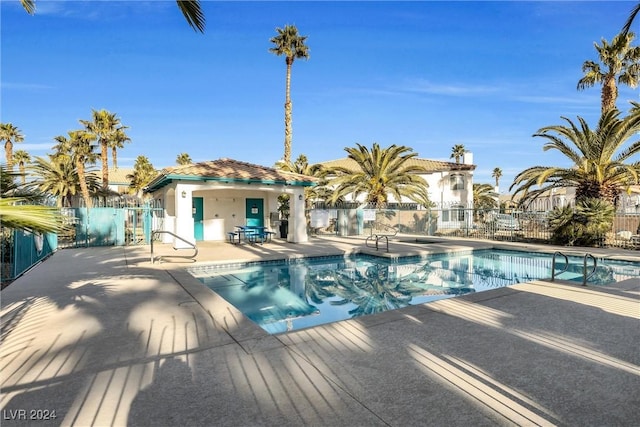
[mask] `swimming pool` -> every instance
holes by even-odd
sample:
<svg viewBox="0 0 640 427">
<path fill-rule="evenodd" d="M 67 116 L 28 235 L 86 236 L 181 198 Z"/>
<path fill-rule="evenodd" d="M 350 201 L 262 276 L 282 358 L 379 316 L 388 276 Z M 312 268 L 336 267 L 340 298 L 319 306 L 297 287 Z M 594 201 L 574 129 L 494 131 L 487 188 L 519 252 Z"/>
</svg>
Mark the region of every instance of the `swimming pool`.
<svg viewBox="0 0 640 427">
<path fill-rule="evenodd" d="M 431 255 L 427 258 L 415 257 L 386 258 L 361 254 L 344 257 L 340 256 L 320 257 L 214 266 L 201 266 L 190 268 L 189 272 L 269 333 L 274 334 L 386 311 L 474 292 L 479 292 L 537 279 L 547 279 L 551 277 L 552 254 L 486 249 L 481 250 Z M 622 261 L 598 260 L 598 267 L 589 284 L 607 284 L 633 277 L 640 277 L 640 264 Z M 568 269 L 556 278 L 582 282 L 583 257 L 569 257 Z M 564 257 L 556 260 L 556 272 L 565 268 Z"/>
</svg>

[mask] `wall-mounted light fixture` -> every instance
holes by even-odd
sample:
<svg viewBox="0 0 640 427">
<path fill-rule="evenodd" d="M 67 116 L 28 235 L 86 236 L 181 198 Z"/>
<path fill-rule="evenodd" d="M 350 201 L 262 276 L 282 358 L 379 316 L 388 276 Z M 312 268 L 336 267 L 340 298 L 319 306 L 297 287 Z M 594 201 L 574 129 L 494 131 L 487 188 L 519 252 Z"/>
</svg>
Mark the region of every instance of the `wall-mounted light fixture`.
<svg viewBox="0 0 640 427">
<path fill-rule="evenodd" d="M 298 198 L 301 202 L 303 200 L 303 196 L 301 193 Z"/>
<path fill-rule="evenodd" d="M 185 192 L 187 191 L 182 191 L 181 196 L 183 197 L 181 198 L 186 198 L 187 193 Z"/>
</svg>

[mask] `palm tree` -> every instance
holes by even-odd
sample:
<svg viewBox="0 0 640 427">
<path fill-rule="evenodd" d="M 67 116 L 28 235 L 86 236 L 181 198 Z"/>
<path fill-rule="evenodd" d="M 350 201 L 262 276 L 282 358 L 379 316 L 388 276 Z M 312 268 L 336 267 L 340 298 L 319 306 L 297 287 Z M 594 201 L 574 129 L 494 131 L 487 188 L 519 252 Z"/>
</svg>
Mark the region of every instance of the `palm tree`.
<svg viewBox="0 0 640 427">
<path fill-rule="evenodd" d="M 54 139 L 58 141 L 60 146 L 68 147 L 71 153 L 71 158 L 75 165 L 82 196 L 85 202 L 85 207 L 92 208 L 92 202 L 90 197 L 90 193 L 87 181 L 87 177 L 86 164 L 94 164 L 99 156 L 93 150 L 94 145 L 92 144 L 96 139 L 96 135 L 85 130 L 68 131 L 69 138 L 68 139 L 63 136 L 58 136 Z"/>
<path fill-rule="evenodd" d="M 114 169 L 118 169 L 117 160 L 117 150 L 124 148 L 124 142 L 130 142 L 131 138 L 123 131 L 129 127 L 125 126 L 121 126 L 117 128 L 108 142 L 108 146 L 112 148 L 112 165 Z"/>
<path fill-rule="evenodd" d="M 629 32 L 632 25 L 637 15 L 640 11 L 640 2 L 632 9 L 628 19 L 622 29 L 621 34 L 625 35 Z"/>
<path fill-rule="evenodd" d="M 461 144 L 457 144 L 452 147 L 452 153 L 450 157 L 451 158 L 455 158 L 455 163 L 460 163 L 460 160 L 463 156 L 466 151 L 465 147 Z"/>
<path fill-rule="evenodd" d="M 270 39 L 275 46 L 268 50 L 278 56 L 284 55 L 286 64 L 286 78 L 285 113 L 285 130 L 284 151 L 283 162 L 290 162 L 291 157 L 292 135 L 292 104 L 290 96 L 291 71 L 294 60 L 300 58 L 305 59 L 309 59 L 309 48 L 304 44 L 308 36 L 299 36 L 297 28 L 293 25 L 287 25 L 283 28 L 276 28 L 278 35 Z"/>
<path fill-rule="evenodd" d="M 85 126 L 86 130 L 94 134 L 98 140 L 101 149 L 102 175 L 103 187 L 107 189 L 109 181 L 108 156 L 108 148 L 118 129 L 121 129 L 121 132 L 124 133 L 123 127 L 119 128 L 120 120 L 115 114 L 103 109 L 98 111 L 92 109 L 92 121 L 82 120 L 79 121 Z"/>
<path fill-rule="evenodd" d="M 498 195 L 490 184 L 479 184 L 473 183 L 473 200 L 474 208 L 479 209 L 485 210 L 490 209 L 497 207 Z"/>
<path fill-rule="evenodd" d="M 176 163 L 179 165 L 187 165 L 192 163 L 192 160 L 188 153 L 182 153 L 178 155 L 176 159 Z"/>
<path fill-rule="evenodd" d="M 640 169 L 640 161 L 630 162 L 632 158 L 640 152 L 640 140 L 633 141 L 627 148 L 622 146 L 640 130 L 640 104 L 632 102 L 632 107 L 628 116 L 620 118 L 620 112 L 615 108 L 604 113 L 600 118 L 597 129 L 592 130 L 583 118 L 578 117 L 579 125 L 573 123 L 570 119 L 563 117 L 569 126 L 558 125 L 541 128 L 534 136 L 542 137 L 548 140 L 542 150 L 557 150 L 566 156 L 572 163 L 572 167 L 558 167 L 536 166 L 527 169 L 518 174 L 510 188 L 518 187 L 513 195 L 522 194 L 523 202 L 529 201 L 554 188 L 576 187 L 576 200 L 599 198 L 614 204 L 621 191 L 639 183 Z"/>
<path fill-rule="evenodd" d="M 157 176 L 157 172 L 149 160 L 146 156 L 141 155 L 136 158 L 134 166 L 134 170 L 132 174 L 127 175 L 127 178 L 131 180 L 130 191 L 138 196 L 140 196 L 145 186 Z"/>
<path fill-rule="evenodd" d="M 50 156 L 50 160 L 37 156 L 29 168 L 30 175 L 33 177 L 32 185 L 41 191 L 56 198 L 58 207 L 72 207 L 72 199 L 77 193 L 79 189 L 79 181 L 75 164 L 70 156 Z"/>
<path fill-rule="evenodd" d="M 77 194 L 81 193 L 80 181 L 74 159 L 68 155 L 49 155 L 49 160 L 37 156 L 27 170 L 32 180 L 29 185 L 42 192 L 56 198 L 58 207 L 69 207 L 73 206 L 73 197 Z M 86 182 L 90 194 L 96 194 L 101 187 L 98 176 L 87 169 Z"/>
<path fill-rule="evenodd" d="M 498 167 L 497 167 L 493 169 L 491 177 L 495 178 L 495 186 L 498 187 L 499 187 L 499 181 L 502 175 L 502 170 Z"/>
<path fill-rule="evenodd" d="M 18 150 L 14 153 L 13 158 L 14 162 L 17 163 L 20 171 L 21 179 L 23 184 L 26 182 L 25 165 L 31 161 L 30 155 L 26 151 L 22 150 Z"/>
<path fill-rule="evenodd" d="M 7 170 L 12 171 L 13 169 L 13 144 L 23 142 L 24 138 L 20 130 L 11 123 L 0 123 L 0 141 L 5 141 L 5 154 L 7 166 Z"/>
<path fill-rule="evenodd" d="M 203 33 L 205 28 L 205 17 L 200 4 L 200 0 L 177 0 L 177 4 L 180 10 L 183 14 L 189 25 L 196 31 Z M 20 0 L 24 9 L 32 16 L 35 12 L 35 0 Z"/>
<path fill-rule="evenodd" d="M 577 90 L 583 90 L 598 84 L 602 84 L 601 95 L 601 107 L 602 113 L 615 108 L 618 95 L 618 89 L 617 84 L 623 84 L 633 88 L 637 88 L 640 75 L 640 46 L 632 47 L 631 43 L 635 36 L 633 32 L 616 35 L 611 44 L 602 38 L 602 46 L 593 43 L 599 55 L 600 63 L 589 60 L 584 62 L 582 69 L 584 75 L 577 84 Z"/>
<path fill-rule="evenodd" d="M 425 168 L 409 161 L 418 155 L 412 149 L 405 146 L 392 145 L 387 148 L 381 149 L 378 143 L 374 143 L 371 150 L 359 144 L 354 148 L 345 148 L 348 154 L 348 158 L 355 162 L 355 169 L 344 167 L 333 167 L 326 172 L 334 177 L 326 185 L 334 190 L 331 199 L 332 203 L 350 193 L 355 201 L 360 194 L 365 194 L 367 203 L 371 203 L 379 206 L 387 203 L 389 195 L 393 196 L 399 203 L 404 196 L 426 206 L 430 204 L 427 191 L 428 184 L 419 174 L 425 172 Z"/>
</svg>

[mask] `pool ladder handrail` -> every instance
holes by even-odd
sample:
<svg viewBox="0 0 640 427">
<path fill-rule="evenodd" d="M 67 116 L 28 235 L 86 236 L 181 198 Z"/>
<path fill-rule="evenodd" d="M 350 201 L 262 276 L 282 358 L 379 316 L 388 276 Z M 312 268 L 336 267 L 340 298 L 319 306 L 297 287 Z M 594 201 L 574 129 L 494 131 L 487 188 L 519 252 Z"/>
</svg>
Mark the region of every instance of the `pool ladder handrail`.
<svg viewBox="0 0 640 427">
<path fill-rule="evenodd" d="M 174 248 L 174 250 L 183 249 L 194 249 L 194 253 L 190 256 L 178 256 L 182 258 L 195 259 L 198 253 L 198 249 L 195 243 L 191 242 L 180 236 L 172 232 L 163 230 L 156 230 L 151 232 L 151 238 L 150 248 L 151 254 L 151 264 L 154 264 L 155 260 L 154 253 L 154 241 L 156 236 L 160 234 L 168 234 L 191 246 L 191 248 Z"/>
<path fill-rule="evenodd" d="M 387 235 L 383 235 L 373 234 L 375 235 L 368 236 L 365 241 L 365 246 L 370 247 L 368 242 L 375 239 L 375 246 L 376 252 L 379 248 L 379 241 L 383 238 L 385 239 L 386 243 L 386 252 L 389 252 L 389 240 Z"/>
<path fill-rule="evenodd" d="M 583 281 L 582 285 L 585 286 L 587 285 L 587 280 L 595 274 L 597 267 L 597 259 L 593 255 L 589 253 L 585 253 L 583 260 Z M 567 271 L 569 264 L 567 255 L 559 251 L 556 251 L 553 256 L 552 263 L 552 272 L 551 281 L 553 282 L 555 280 L 556 272 L 555 274 L 556 258 L 557 255 L 561 255 L 565 260 L 565 265 L 564 269 L 557 274 L 561 274 Z M 593 261 L 593 268 L 589 274 L 587 274 L 587 258 L 591 258 Z"/>
</svg>

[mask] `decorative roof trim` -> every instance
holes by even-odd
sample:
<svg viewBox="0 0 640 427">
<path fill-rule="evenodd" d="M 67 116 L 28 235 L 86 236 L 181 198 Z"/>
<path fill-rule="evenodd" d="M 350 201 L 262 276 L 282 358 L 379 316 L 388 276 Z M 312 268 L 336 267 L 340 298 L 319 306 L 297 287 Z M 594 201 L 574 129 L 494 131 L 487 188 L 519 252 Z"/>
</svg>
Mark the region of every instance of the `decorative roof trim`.
<svg viewBox="0 0 640 427">
<path fill-rule="evenodd" d="M 258 165 L 223 158 L 218 160 L 162 169 L 160 174 L 145 187 L 144 192 L 152 192 L 162 188 L 176 181 L 189 181 L 252 184 L 277 185 L 309 187 L 317 185 L 316 178 L 298 174 L 286 172 Z M 229 175 L 220 175 L 224 172 Z M 234 174 L 239 176 L 229 176 Z"/>
</svg>

